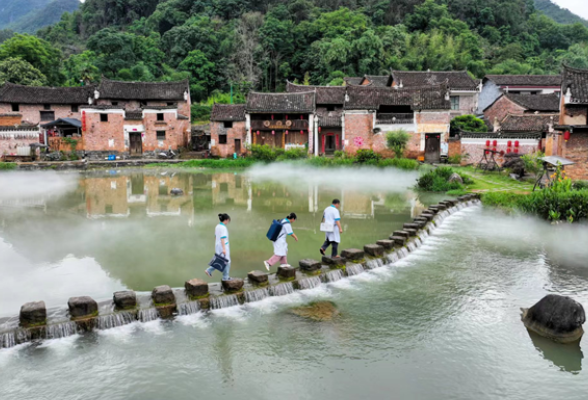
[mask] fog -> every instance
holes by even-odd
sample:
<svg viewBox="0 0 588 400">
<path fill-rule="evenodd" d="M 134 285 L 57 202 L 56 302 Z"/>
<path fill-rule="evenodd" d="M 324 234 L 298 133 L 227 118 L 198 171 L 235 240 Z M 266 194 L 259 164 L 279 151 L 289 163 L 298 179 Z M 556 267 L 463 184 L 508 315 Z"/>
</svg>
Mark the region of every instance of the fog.
<svg viewBox="0 0 588 400">
<path fill-rule="evenodd" d="M 75 188 L 77 184 L 79 175 L 71 172 L 60 173 L 53 171 L 40 171 L 36 172 L 17 171 L 13 172 L 6 172 L 0 173 L 0 200 L 24 199 L 41 197 L 46 198 L 62 194 Z"/>
<path fill-rule="evenodd" d="M 270 181 L 277 182 L 287 185 L 305 183 L 336 188 L 393 191 L 399 192 L 414 186 L 419 175 L 418 171 L 408 171 L 392 168 L 381 169 L 373 167 L 339 168 L 319 168 L 293 163 L 278 163 L 267 165 L 256 165 L 247 171 L 247 175 L 254 181 Z"/>
</svg>

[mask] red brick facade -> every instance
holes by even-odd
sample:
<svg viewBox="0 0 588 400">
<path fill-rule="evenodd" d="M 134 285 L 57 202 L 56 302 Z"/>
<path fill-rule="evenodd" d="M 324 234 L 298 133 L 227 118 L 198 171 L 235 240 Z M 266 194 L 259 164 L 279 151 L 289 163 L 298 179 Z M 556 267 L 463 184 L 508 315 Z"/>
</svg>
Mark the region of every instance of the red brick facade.
<svg viewBox="0 0 588 400">
<path fill-rule="evenodd" d="M 508 114 L 521 115 L 525 112 L 525 108 L 517 104 L 505 96 L 502 96 L 497 100 L 490 106 L 484 110 L 484 116 L 492 125 L 496 125 L 496 124 L 504 119 Z"/>
<path fill-rule="evenodd" d="M 211 138 L 211 155 L 223 158 L 232 157 L 236 150 L 235 140 L 240 140 L 240 155 L 246 152 L 246 146 L 247 134 L 245 125 L 245 121 L 232 121 L 226 125 L 232 125 L 232 127 L 225 127 L 225 122 L 211 122 L 210 126 Z M 221 137 L 223 142 L 221 144 Z"/>
<path fill-rule="evenodd" d="M 560 140 L 560 150 L 559 155 L 576 163 L 565 167 L 565 172 L 571 179 L 578 180 L 588 180 L 588 129 L 576 130 L 570 135 L 570 139 L 566 142 L 564 140 Z"/>
</svg>

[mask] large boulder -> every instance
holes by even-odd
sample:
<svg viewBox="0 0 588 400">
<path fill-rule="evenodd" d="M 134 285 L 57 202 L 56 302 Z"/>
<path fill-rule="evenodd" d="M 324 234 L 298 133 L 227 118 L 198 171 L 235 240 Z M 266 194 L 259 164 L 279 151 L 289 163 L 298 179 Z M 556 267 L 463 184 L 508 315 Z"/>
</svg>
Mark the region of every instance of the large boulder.
<svg viewBox="0 0 588 400">
<path fill-rule="evenodd" d="M 582 305 L 569 297 L 560 295 L 550 294 L 543 298 L 529 309 L 523 309 L 522 320 L 526 327 L 530 330 L 540 335 L 560 343 L 570 343 L 580 340 L 583 334 L 583 330 L 582 326 L 585 321 L 585 313 Z"/>
<path fill-rule="evenodd" d="M 97 316 L 98 312 L 98 306 L 95 300 L 88 296 L 82 296 L 78 297 L 73 297 L 68 300 L 68 305 L 70 316 L 75 319 L 76 318 L 82 318 L 86 317 Z"/>
<path fill-rule="evenodd" d="M 24 327 L 29 327 L 37 325 L 42 325 L 46 324 L 47 317 L 47 313 L 46 306 L 44 301 L 38 301 L 36 302 L 30 302 L 25 304 L 21 307 L 20 314 L 20 325 Z"/>
<path fill-rule="evenodd" d="M 203 297 L 209 295 L 209 287 L 208 283 L 203 280 L 195 278 L 185 282 L 185 289 L 186 293 L 191 299 Z"/>
<path fill-rule="evenodd" d="M 152 299 L 156 306 L 158 305 L 175 304 L 176 300 L 172 290 L 169 285 L 163 285 L 154 288 L 152 292 Z"/>
<path fill-rule="evenodd" d="M 461 176 L 455 172 L 451 174 L 448 180 L 448 182 L 456 182 L 460 184 L 463 184 L 463 180 Z"/>
<path fill-rule="evenodd" d="M 133 291 L 118 291 L 113 294 L 113 300 L 115 304 L 118 309 L 130 309 L 135 308 L 137 304 L 136 293 Z"/>
</svg>

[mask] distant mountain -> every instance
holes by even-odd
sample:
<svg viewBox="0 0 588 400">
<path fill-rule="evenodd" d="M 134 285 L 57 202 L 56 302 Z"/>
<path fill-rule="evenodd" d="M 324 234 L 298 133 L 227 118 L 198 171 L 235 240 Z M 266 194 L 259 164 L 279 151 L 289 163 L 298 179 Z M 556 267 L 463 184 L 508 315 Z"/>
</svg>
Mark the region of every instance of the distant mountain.
<svg viewBox="0 0 588 400">
<path fill-rule="evenodd" d="M 17 32 L 33 33 L 45 26 L 53 24 L 59 21 L 63 12 L 71 12 L 77 10 L 80 5 L 80 0 L 0 0 L 0 29 L 7 28 Z"/>
<path fill-rule="evenodd" d="M 550 0 L 534 0 L 535 5 L 536 9 L 540 11 L 555 21 L 559 23 L 566 24 L 571 24 L 579 22 L 587 26 L 588 26 L 588 21 L 573 13 L 567 9 L 561 7 L 554 3 Z"/>
</svg>

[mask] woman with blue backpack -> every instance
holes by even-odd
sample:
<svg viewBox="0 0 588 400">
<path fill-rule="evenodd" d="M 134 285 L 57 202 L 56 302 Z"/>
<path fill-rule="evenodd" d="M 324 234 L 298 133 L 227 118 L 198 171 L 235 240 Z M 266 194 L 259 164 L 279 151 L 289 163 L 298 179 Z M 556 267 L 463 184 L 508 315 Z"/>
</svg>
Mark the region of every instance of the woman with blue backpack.
<svg viewBox="0 0 588 400">
<path fill-rule="evenodd" d="M 287 217 L 280 222 L 274 221 L 267 235 L 269 239 L 273 241 L 274 250 L 274 254 L 270 259 L 263 262 L 265 267 L 269 271 L 271 267 L 277 262 L 280 262 L 280 265 L 287 265 L 287 253 L 288 249 L 287 240 L 287 236 L 291 236 L 298 242 L 298 238 L 294 233 L 291 225 L 297 218 L 296 213 L 290 213 Z M 280 230 L 278 224 L 282 225 Z"/>
</svg>

